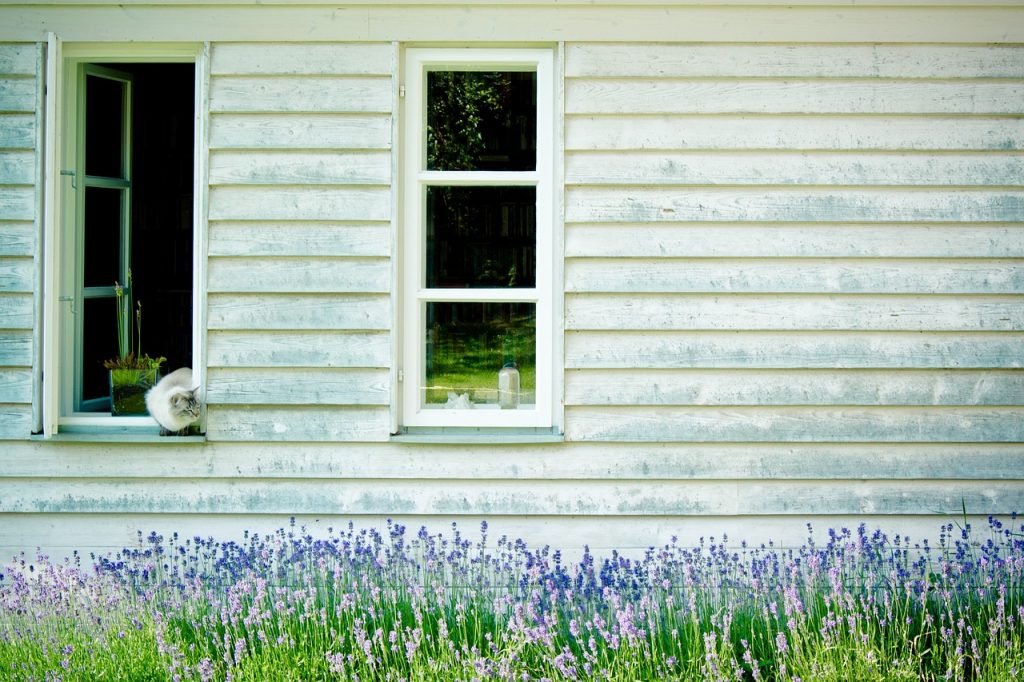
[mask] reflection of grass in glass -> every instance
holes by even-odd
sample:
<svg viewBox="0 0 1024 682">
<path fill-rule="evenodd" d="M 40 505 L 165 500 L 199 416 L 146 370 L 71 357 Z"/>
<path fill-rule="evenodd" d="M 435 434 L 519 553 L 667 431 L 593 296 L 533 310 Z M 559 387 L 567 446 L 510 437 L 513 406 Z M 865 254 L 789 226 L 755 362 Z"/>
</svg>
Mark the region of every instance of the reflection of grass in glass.
<svg viewBox="0 0 1024 682">
<path fill-rule="evenodd" d="M 454 368 L 447 371 L 437 371 L 428 373 L 426 383 L 426 404 L 443 404 L 447 402 L 449 391 L 458 394 L 469 393 L 469 400 L 476 404 L 497 404 L 498 372 L 502 366 L 488 362 L 487 366 Z M 535 403 L 535 368 L 532 363 L 528 366 L 520 366 L 521 404 L 528 405 Z"/>
<path fill-rule="evenodd" d="M 497 404 L 498 373 L 507 359 L 515 359 L 520 372 L 521 404 L 533 404 L 535 400 L 535 332 L 532 305 L 528 315 L 494 316 L 484 322 L 470 321 L 439 323 L 432 326 L 428 332 L 428 347 L 424 401 L 428 404 L 443 404 L 449 401 L 449 393 L 468 394 L 469 401 L 476 404 Z"/>
</svg>

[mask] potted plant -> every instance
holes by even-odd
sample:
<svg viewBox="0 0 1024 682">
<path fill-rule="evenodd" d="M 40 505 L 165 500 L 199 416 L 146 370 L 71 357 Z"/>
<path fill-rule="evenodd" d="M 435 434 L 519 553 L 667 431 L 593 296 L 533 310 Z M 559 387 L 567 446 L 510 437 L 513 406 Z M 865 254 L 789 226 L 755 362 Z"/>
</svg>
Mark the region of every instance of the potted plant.
<svg viewBox="0 0 1024 682">
<path fill-rule="evenodd" d="M 158 381 L 161 364 L 167 359 L 163 357 L 153 358 L 141 352 L 141 300 L 133 308 L 132 276 L 130 268 L 127 275 L 127 288 L 115 281 L 117 335 L 118 339 L 118 355 L 102 363 L 110 371 L 111 415 L 132 415 L 147 414 L 144 397 L 146 392 Z"/>
</svg>

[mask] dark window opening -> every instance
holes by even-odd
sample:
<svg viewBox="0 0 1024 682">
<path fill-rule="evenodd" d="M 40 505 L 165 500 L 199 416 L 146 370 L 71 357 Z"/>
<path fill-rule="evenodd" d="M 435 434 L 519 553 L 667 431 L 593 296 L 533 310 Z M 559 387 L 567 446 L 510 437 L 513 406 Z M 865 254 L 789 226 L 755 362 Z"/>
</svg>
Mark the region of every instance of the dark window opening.
<svg viewBox="0 0 1024 682">
<path fill-rule="evenodd" d="M 142 303 L 141 351 L 152 357 L 166 356 L 164 373 L 192 364 L 194 137 L 195 105 L 195 68 L 193 64 L 115 64 L 102 65 L 132 75 L 129 242 L 134 301 Z M 83 357 L 83 396 L 108 394 L 106 372 L 95 368 L 118 352 L 114 330 L 115 309 L 109 299 L 103 302 L 109 310 L 86 312 Z M 91 175 L 101 169 L 119 169 L 121 147 L 103 122 L 86 132 L 91 136 L 95 130 L 102 143 L 86 142 L 86 165 Z M 116 254 L 116 249 L 93 243 L 92 235 L 86 235 L 85 259 L 103 263 L 100 253 Z M 85 282 L 89 285 L 114 285 L 110 276 L 105 274 L 103 282 Z M 116 115 L 97 100 L 95 111 Z M 86 214 L 99 209 L 87 196 Z M 117 234 L 102 239 L 111 247 L 116 246 Z"/>
</svg>

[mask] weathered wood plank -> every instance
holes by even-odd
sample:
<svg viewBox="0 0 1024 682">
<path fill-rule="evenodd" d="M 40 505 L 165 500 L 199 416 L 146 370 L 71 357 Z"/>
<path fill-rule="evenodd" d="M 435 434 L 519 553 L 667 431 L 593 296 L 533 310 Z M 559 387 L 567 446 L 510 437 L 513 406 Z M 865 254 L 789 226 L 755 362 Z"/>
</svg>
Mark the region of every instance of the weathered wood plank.
<svg viewBox="0 0 1024 682">
<path fill-rule="evenodd" d="M 208 299 L 208 322 L 210 330 L 388 330 L 391 322 L 389 297 L 384 295 L 230 295 L 211 293 Z"/>
<path fill-rule="evenodd" d="M 263 152 L 242 151 L 221 151 L 210 154 L 210 183 L 215 185 L 222 184 L 256 184 L 260 185 L 289 184 L 313 185 L 318 184 L 344 185 L 349 184 L 389 184 L 391 180 L 390 154 L 386 151 L 364 152 L 314 151 L 298 152 L 270 151 Z"/>
<path fill-rule="evenodd" d="M 972 154 L 942 155 L 876 153 L 872 154 L 830 153 L 783 153 L 761 154 L 744 152 L 688 153 L 646 152 L 623 153 L 617 152 L 570 153 L 566 159 L 566 183 L 572 184 L 731 185 L 948 186 L 1024 186 L 1024 159 L 1017 155 Z"/>
<path fill-rule="evenodd" d="M 388 405 L 390 391 L 389 370 L 371 369 L 294 369 L 278 367 L 272 370 L 258 369 L 210 369 L 206 382 L 206 402 L 211 405 L 315 405 L 319 406 L 338 405 Z"/>
<path fill-rule="evenodd" d="M 569 370 L 565 377 L 565 404 L 570 405 L 592 405 L 723 406 L 736 405 L 957 406 L 1024 406 L 1024 373 L 1017 371 L 971 371 L 941 372 L 914 370 L 839 371 L 831 370 L 709 370 L 621 369 L 617 370 Z"/>
<path fill-rule="evenodd" d="M 0 333 L 0 366 L 29 366 L 32 362 L 32 339 L 31 332 L 27 330 L 17 331 L 5 330 Z"/>
<path fill-rule="evenodd" d="M 390 225 L 384 223 L 368 224 L 277 222 L 254 222 L 214 222 L 209 225 L 208 253 L 211 257 L 224 256 L 254 256 L 391 257 Z"/>
<path fill-rule="evenodd" d="M 685 224 L 566 225 L 565 252 L 566 257 L 627 258 L 692 257 L 696 258 L 815 257 L 842 258 L 1013 258 L 1024 258 L 1024 227 L 1018 224 L 998 225 L 981 224 L 939 225 L 924 223 L 893 225 L 850 224 L 842 225 L 756 224 Z"/>
<path fill-rule="evenodd" d="M 734 77 L 753 76 L 769 78 L 800 77 L 843 78 L 867 77 L 880 78 L 1024 78 L 1024 56 L 1019 46 L 899 45 L 786 45 L 642 44 L 577 43 L 566 45 L 566 77 Z"/>
<path fill-rule="evenodd" d="M 933 513 L 952 513 L 964 506 L 976 513 L 1000 513 L 1023 500 L 1018 486 L 988 482 L 972 483 L 920 482 L 909 488 L 904 484 L 844 482 L 809 483 L 669 483 L 561 482 L 535 481 L 527 485 L 483 480 L 454 491 L 446 482 L 428 481 L 397 482 L 297 480 L 278 482 L 222 479 L 197 486 L 190 480 L 147 481 L 135 479 L 129 487 L 118 481 L 67 481 L 58 489 L 41 480 L 21 479 L 14 485 L 0 480 L 0 512 L 46 513 L 332 514 L 545 515 L 628 515 L 845 514 L 869 513 L 914 514 L 926 509 Z"/>
<path fill-rule="evenodd" d="M 243 332 L 211 331 L 208 335 L 207 362 L 209 367 L 314 367 L 323 368 L 346 367 L 388 367 L 391 363 L 390 337 L 387 333 L 315 332 L 292 333 L 274 332 Z"/>
<path fill-rule="evenodd" d="M 0 440 L 19 440 L 26 439 L 31 435 L 33 421 L 31 405 L 0 404 Z"/>
<path fill-rule="evenodd" d="M 35 114 L 12 114 L 0 113 L 0 149 L 32 149 L 36 141 Z"/>
<path fill-rule="evenodd" d="M 971 481 L 1024 479 L 1024 444 L 963 444 L 899 443 L 895 444 L 819 443 L 613 443 L 576 442 L 538 445 L 440 445 L 385 443 L 305 443 L 285 448 L 276 443 L 246 442 L 180 446 L 162 445 L 140 458 L 135 443 L 23 443 L 9 446 L 4 461 L 5 478 L 41 477 L 97 479 L 176 478 L 203 479 L 215 478 L 278 479 L 391 479 L 460 481 L 482 479 L 520 481 L 543 480 L 670 481 L 731 480 L 912 480 L 919 479 Z"/>
<path fill-rule="evenodd" d="M 566 439 L 571 440 L 630 441 L 733 442 L 975 442 L 1019 442 L 1024 439 L 1024 408 L 912 407 L 901 408 L 885 407 L 724 407 L 619 407 L 588 406 L 566 408 Z"/>
<path fill-rule="evenodd" d="M 36 171 L 35 162 L 35 153 L 29 149 L 25 151 L 12 151 L 0 152 L 0 184 L 17 185 L 30 185 L 34 183 Z"/>
<path fill-rule="evenodd" d="M 702 79 L 618 79 L 569 79 L 566 83 L 566 112 L 572 114 L 711 114 L 968 114 L 976 115 L 1019 114 L 1024 93 L 1024 83 L 1013 81 L 815 80 L 734 79 L 717 81 Z"/>
<path fill-rule="evenodd" d="M 31 403 L 32 397 L 32 370 L 28 368 L 8 368 L 0 370 L 0 403 Z"/>
<path fill-rule="evenodd" d="M 0 75 L 35 76 L 37 55 L 37 45 L 33 43 L 8 43 L 0 45 Z"/>
<path fill-rule="evenodd" d="M 248 257 L 243 258 L 211 258 L 208 263 L 208 291 L 217 293 L 232 292 L 256 293 L 285 292 L 310 293 L 335 292 L 350 292 L 365 293 L 390 291 L 390 261 L 380 258 L 291 258 Z"/>
<path fill-rule="evenodd" d="M 743 3 L 680 4 L 674 3 L 562 3 L 475 3 L 469 13 L 464 2 L 411 6 L 407 3 L 359 3 L 340 7 L 335 3 L 233 5 L 128 3 L 129 10 L 115 4 L 61 3 L 46 5 L 10 5 L 0 17 L 4 38 L 27 41 L 38 40 L 42 29 L 48 29 L 73 41 L 133 39 L 137 41 L 195 42 L 286 41 L 406 41 L 466 43 L 586 41 L 595 42 L 648 41 L 703 43 L 805 42 L 812 38 L 819 43 L 1024 43 L 1024 10 L 1015 4 L 935 3 L 904 2 L 873 5 L 823 5 L 802 0 L 794 6 L 753 0 Z"/>
<path fill-rule="evenodd" d="M 33 300 L 31 295 L 22 293 L 10 293 L 0 291 L 0 329 L 10 330 L 31 329 L 33 325 Z"/>
<path fill-rule="evenodd" d="M 332 114 L 275 114 L 271 115 L 249 114 L 215 114 L 210 117 L 210 144 L 213 149 L 391 149 L 392 120 L 390 114 L 370 115 Z"/>
<path fill-rule="evenodd" d="M 707 188 L 698 190 L 687 188 L 607 187 L 568 187 L 566 194 L 566 222 L 748 221 L 839 222 L 1024 222 L 1024 192 L 968 190 L 906 190 L 898 189 L 860 190 L 800 188 L 786 189 Z"/>
<path fill-rule="evenodd" d="M 390 417 L 388 408 L 372 407 L 316 407 L 264 408 L 235 406 L 227 407 L 214 405 L 209 408 L 207 438 L 212 441 L 247 441 L 297 442 L 342 441 L 364 442 L 383 441 L 389 439 Z"/>
<path fill-rule="evenodd" d="M 212 78 L 210 89 L 210 111 L 216 113 L 226 112 L 233 113 L 307 112 L 312 113 L 390 113 L 392 106 L 392 87 L 390 77 L 369 77 L 325 76 L 293 77 L 283 76 L 267 78 L 263 77 L 220 76 Z"/>
<path fill-rule="evenodd" d="M 1024 267 L 1016 260 L 833 260 L 801 259 L 772 260 L 768 262 L 743 259 L 573 259 L 566 260 L 565 285 L 567 292 L 761 293 L 838 293 L 1003 294 L 1024 293 Z"/>
<path fill-rule="evenodd" d="M 34 187 L 29 186 L 0 186 L 0 215 L 4 216 L 4 220 L 17 221 L 35 221 L 37 209 Z"/>
<path fill-rule="evenodd" d="M 33 261 L 27 258 L 19 258 L 15 259 L 0 256 L 0 291 L 16 293 L 30 293 L 34 291 L 34 268 Z"/>
<path fill-rule="evenodd" d="M 654 116 L 566 116 L 566 149 L 571 150 L 903 150 L 925 151 L 932 150 L 964 151 L 969 150 L 1015 151 L 1024 149 L 1024 117 L 995 118 L 880 116 L 854 117 L 832 116 Z"/>
<path fill-rule="evenodd" d="M 30 113 L 35 111 L 37 86 L 35 78 L 0 77 L 0 111 L 7 113 Z"/>
<path fill-rule="evenodd" d="M 830 331 L 826 333 L 806 332 L 665 332 L 639 331 L 635 332 L 568 332 L 565 337 L 565 367 L 573 369 L 735 368 L 761 369 L 786 368 L 857 369 L 1004 369 L 1024 367 L 1024 333 L 980 333 L 852 332 Z"/>
<path fill-rule="evenodd" d="M 213 46 L 211 57 L 211 74 L 216 76 L 253 74 L 266 75 L 374 75 L 389 76 L 394 71 L 392 46 L 386 43 L 371 44 L 361 43 L 218 43 Z"/>
<path fill-rule="evenodd" d="M 754 330 L 969 331 L 1018 331 L 1024 328 L 1024 309 L 1018 296 L 858 296 L 730 295 L 720 296 L 653 294 L 631 296 L 611 294 L 573 294 L 566 297 L 565 328 L 569 330 Z"/>
<path fill-rule="evenodd" d="M 353 221 L 386 221 L 390 219 L 391 207 L 390 193 L 387 187 L 361 187 L 355 186 L 319 187 L 218 186 L 210 189 L 210 220 L 300 220 Z"/>
</svg>

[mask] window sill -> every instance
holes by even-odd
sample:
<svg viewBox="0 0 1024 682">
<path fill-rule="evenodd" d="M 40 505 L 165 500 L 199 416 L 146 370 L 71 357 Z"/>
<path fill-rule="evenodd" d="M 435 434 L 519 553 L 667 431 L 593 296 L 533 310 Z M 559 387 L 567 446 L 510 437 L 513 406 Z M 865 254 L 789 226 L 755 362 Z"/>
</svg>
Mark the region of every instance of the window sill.
<svg viewBox="0 0 1024 682">
<path fill-rule="evenodd" d="M 522 444 L 551 444 L 564 442 L 564 435 L 552 429 L 512 428 L 503 429 L 497 428 L 465 428 L 443 427 L 432 428 L 426 427 L 408 427 L 401 432 L 391 436 L 390 441 L 394 443 L 425 444 L 472 444 L 476 445 L 487 444 L 503 445 Z"/>
<path fill-rule="evenodd" d="M 161 436 L 157 425 L 151 420 L 147 419 L 138 424 L 115 423 L 79 425 L 60 424 L 58 433 L 48 438 L 41 435 L 32 435 L 31 440 L 55 442 L 139 443 L 155 443 L 171 445 L 190 444 L 202 444 L 206 442 L 206 436 L 200 434 L 184 436 Z"/>
</svg>

